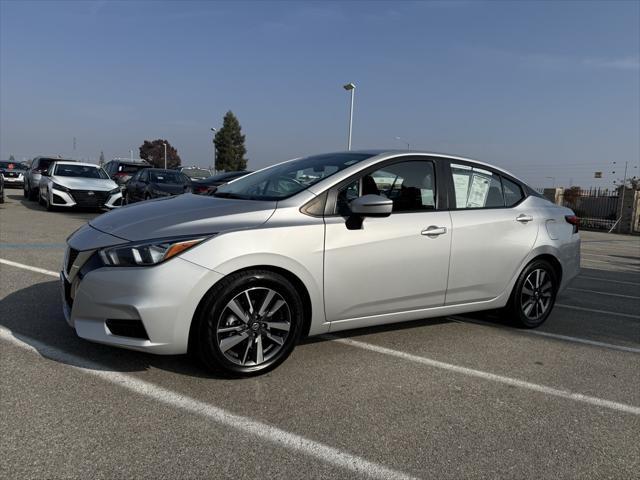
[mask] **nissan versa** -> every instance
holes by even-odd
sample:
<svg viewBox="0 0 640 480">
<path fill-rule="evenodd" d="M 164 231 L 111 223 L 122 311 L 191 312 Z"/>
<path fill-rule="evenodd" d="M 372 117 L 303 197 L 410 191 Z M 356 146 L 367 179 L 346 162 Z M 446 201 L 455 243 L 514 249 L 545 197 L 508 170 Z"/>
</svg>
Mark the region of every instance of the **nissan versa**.
<svg viewBox="0 0 640 480">
<path fill-rule="evenodd" d="M 552 204 L 515 177 L 493 166 L 458 157 L 420 152 L 359 151 L 319 155 L 292 160 L 260 170 L 220 187 L 213 196 L 185 194 L 127 206 L 94 219 L 69 237 L 61 278 L 64 314 L 80 337 L 105 344 L 160 354 L 196 353 L 208 367 L 239 377 L 265 372 L 285 360 L 301 336 L 474 311 L 497 309 L 518 326 L 529 328 L 540 326 L 551 313 L 556 296 L 579 271 L 579 238 L 577 220 L 571 210 Z"/>
</svg>

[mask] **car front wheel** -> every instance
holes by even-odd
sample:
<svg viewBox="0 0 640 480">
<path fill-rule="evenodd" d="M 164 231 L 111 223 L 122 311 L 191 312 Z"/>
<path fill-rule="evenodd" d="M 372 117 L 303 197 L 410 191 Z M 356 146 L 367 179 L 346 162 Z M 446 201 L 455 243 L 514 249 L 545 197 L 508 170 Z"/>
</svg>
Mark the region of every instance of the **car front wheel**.
<svg viewBox="0 0 640 480">
<path fill-rule="evenodd" d="M 299 338 L 303 319 L 303 307 L 299 294 L 290 282 L 284 277 L 271 271 L 259 270 L 251 270 L 230 275 L 224 279 L 207 294 L 198 319 L 196 334 L 194 345 L 201 360 L 211 369 L 231 376 L 242 377 L 252 376 L 264 373 L 274 368 L 285 360 L 293 350 Z"/>
<path fill-rule="evenodd" d="M 547 262 L 543 260 L 536 260 L 528 265 L 520 275 L 514 287 L 509 303 L 503 312 L 508 319 L 520 327 L 527 328 L 535 328 L 543 324 L 550 314 L 555 303 L 558 286 L 558 279 L 555 269 Z"/>
</svg>

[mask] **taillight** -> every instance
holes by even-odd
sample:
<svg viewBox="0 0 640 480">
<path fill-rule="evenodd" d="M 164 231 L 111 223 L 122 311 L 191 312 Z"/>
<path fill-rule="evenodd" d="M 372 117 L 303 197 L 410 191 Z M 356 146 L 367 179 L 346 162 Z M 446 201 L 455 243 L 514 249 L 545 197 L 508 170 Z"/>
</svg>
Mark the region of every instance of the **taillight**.
<svg viewBox="0 0 640 480">
<path fill-rule="evenodd" d="M 573 225 L 573 233 L 577 233 L 579 228 L 579 224 L 580 222 L 579 217 L 578 217 L 574 215 L 566 215 L 565 218 L 566 222 L 572 225 Z"/>
<path fill-rule="evenodd" d="M 208 191 L 208 187 L 206 186 L 196 186 L 195 188 L 194 186 L 193 192 L 197 194 L 202 194 L 207 192 Z"/>
</svg>

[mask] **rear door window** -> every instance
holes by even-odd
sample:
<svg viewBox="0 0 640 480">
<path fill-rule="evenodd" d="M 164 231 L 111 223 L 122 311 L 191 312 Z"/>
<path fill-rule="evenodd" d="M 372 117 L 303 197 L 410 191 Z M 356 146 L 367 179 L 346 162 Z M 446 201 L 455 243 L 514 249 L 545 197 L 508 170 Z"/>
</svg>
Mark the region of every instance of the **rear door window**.
<svg viewBox="0 0 640 480">
<path fill-rule="evenodd" d="M 454 186 L 456 209 L 494 208 L 505 207 L 500 176 L 493 172 L 479 167 L 474 167 L 467 165 L 451 163 L 451 169 L 452 181 Z"/>
<path fill-rule="evenodd" d="M 518 184 L 507 179 L 503 177 L 502 179 L 503 191 L 505 200 L 505 204 L 507 207 L 511 207 L 515 205 L 521 201 L 524 197 L 522 189 Z"/>
</svg>

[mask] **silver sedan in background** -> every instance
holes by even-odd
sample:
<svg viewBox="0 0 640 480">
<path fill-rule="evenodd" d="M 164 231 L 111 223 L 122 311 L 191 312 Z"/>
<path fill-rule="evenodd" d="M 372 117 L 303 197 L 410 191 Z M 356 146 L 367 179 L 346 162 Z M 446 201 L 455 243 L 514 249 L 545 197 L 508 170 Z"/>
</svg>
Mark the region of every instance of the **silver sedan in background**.
<svg viewBox="0 0 640 480">
<path fill-rule="evenodd" d="M 213 196 L 182 195 L 136 204 L 98 217 L 70 236 L 61 276 L 64 315 L 80 337 L 110 345 L 161 354 L 196 353 L 208 367 L 236 376 L 250 376 L 270 370 L 286 359 L 301 336 L 497 308 L 518 327 L 531 328 L 544 323 L 553 308 L 556 296 L 579 272 L 579 241 L 577 219 L 571 210 L 552 204 L 508 172 L 490 165 L 459 157 L 425 152 L 361 151 L 318 155 L 289 161 L 255 172 L 219 188 Z"/>
</svg>

